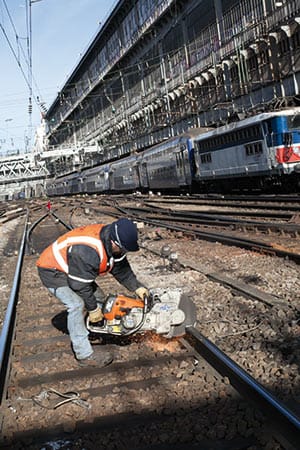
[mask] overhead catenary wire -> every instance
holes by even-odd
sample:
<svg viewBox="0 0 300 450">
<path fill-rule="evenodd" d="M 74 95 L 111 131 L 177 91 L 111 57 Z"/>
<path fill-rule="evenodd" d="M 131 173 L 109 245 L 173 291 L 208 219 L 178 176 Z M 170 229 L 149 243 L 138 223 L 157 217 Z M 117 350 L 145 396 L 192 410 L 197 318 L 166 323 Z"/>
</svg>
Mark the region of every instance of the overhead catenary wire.
<svg viewBox="0 0 300 450">
<path fill-rule="evenodd" d="M 24 133 L 24 139 L 25 153 L 29 150 L 33 137 L 33 130 L 38 124 L 33 125 L 32 119 L 33 101 L 43 117 L 46 111 L 45 102 L 43 101 L 41 93 L 33 74 L 32 67 L 32 34 L 31 11 L 31 4 L 38 0 L 25 0 L 26 16 L 26 37 L 20 37 L 16 27 L 11 13 L 9 9 L 7 0 L 2 0 L 3 8 L 3 13 L 0 20 L 0 27 L 11 52 L 16 62 L 28 88 L 27 106 L 28 120 L 27 128 Z M 22 40 L 26 40 L 27 49 L 26 53 L 22 44 Z M 7 16 L 9 21 L 7 26 L 5 22 L 5 16 Z M 15 102 L 20 105 L 20 97 Z M 11 28 L 11 31 L 8 26 L 9 24 Z M 14 45 L 13 39 L 15 39 L 15 43 Z"/>
<path fill-rule="evenodd" d="M 25 74 L 25 70 L 23 69 L 19 54 L 17 54 L 5 29 L 4 24 L 0 22 L 0 26 L 3 33 L 11 51 L 19 67 L 28 88 L 32 93 L 32 84 L 35 84 L 35 89 L 38 94 L 36 98 L 34 97 L 37 107 L 41 109 L 41 105 L 43 102 L 41 93 L 36 81 L 33 75 L 29 56 L 32 52 L 31 44 L 29 44 L 30 37 L 27 36 L 27 56 L 26 54 L 20 40 L 20 36 L 18 33 L 11 14 L 7 5 L 6 0 L 2 0 L 5 9 L 13 30 L 17 44 L 17 48 L 18 52 L 21 51 L 22 55 L 27 66 L 28 75 Z M 28 24 L 28 31 L 32 26 Z M 26 1 L 26 7 L 27 5 L 27 0 Z M 40 99 L 38 102 L 38 98 Z"/>
<path fill-rule="evenodd" d="M 28 104 L 28 110 L 29 124 L 28 122 L 29 138 L 26 134 L 25 138 L 25 150 L 26 152 L 32 137 L 32 91 L 33 93 L 32 86 L 32 37 L 31 14 L 31 0 L 26 0 L 26 16 L 27 38 L 27 49 L 29 65 L 28 66 L 29 93 Z"/>
<path fill-rule="evenodd" d="M 28 79 L 25 73 L 14 49 L 4 28 L 2 23 L 0 23 L 0 27 L 8 44 L 13 55 L 19 67 L 25 81 L 28 87 L 30 86 Z"/>
</svg>

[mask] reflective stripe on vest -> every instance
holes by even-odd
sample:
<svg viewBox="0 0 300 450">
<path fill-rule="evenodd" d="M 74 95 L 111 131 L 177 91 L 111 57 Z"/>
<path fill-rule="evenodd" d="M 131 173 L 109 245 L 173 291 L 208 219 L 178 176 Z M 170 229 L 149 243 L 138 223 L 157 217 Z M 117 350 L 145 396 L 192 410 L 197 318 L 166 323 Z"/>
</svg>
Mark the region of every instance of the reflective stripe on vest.
<svg viewBox="0 0 300 450">
<path fill-rule="evenodd" d="M 66 274 L 69 270 L 68 265 L 60 251 L 66 247 L 73 245 L 80 244 L 85 245 L 89 245 L 96 248 L 100 257 L 100 268 L 101 272 L 107 270 L 107 265 L 106 258 L 103 258 L 105 252 L 104 251 L 102 242 L 98 239 L 88 236 L 71 236 L 73 237 L 68 237 L 61 242 L 56 241 L 52 244 L 52 248 L 53 254 L 58 264 Z M 104 266 L 103 262 L 105 262 L 105 268 Z"/>
<path fill-rule="evenodd" d="M 68 273 L 68 277 L 72 279 L 73 280 L 85 283 L 90 283 L 94 281 L 94 279 L 87 279 L 89 280 L 81 278 L 80 277 L 72 276 L 69 274 Z"/>
</svg>

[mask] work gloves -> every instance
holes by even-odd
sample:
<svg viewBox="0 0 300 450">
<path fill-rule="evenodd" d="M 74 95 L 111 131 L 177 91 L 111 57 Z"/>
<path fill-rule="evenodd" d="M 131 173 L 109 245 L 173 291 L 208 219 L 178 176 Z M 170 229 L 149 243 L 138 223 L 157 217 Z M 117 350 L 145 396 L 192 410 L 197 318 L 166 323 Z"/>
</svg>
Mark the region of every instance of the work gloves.
<svg viewBox="0 0 300 450">
<path fill-rule="evenodd" d="M 140 287 L 135 290 L 136 295 L 141 299 L 144 300 L 144 297 L 149 297 L 149 292 L 147 288 L 143 287 Z"/>
<path fill-rule="evenodd" d="M 91 323 L 95 323 L 100 322 L 103 318 L 103 314 L 99 306 L 97 306 L 96 309 L 93 310 L 88 312 L 89 316 L 89 320 Z"/>
</svg>

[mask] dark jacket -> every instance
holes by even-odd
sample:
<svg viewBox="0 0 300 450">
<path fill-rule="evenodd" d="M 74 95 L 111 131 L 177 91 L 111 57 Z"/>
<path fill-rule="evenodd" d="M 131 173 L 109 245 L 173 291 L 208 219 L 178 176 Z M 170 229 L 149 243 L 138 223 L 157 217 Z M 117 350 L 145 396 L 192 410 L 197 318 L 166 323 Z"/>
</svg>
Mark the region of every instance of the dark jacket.
<svg viewBox="0 0 300 450">
<path fill-rule="evenodd" d="M 97 305 L 94 293 L 95 289 L 95 280 L 99 274 L 99 269 L 100 259 L 96 250 L 88 245 L 74 245 L 69 248 L 67 256 L 68 258 L 69 271 L 68 275 L 57 270 L 49 269 L 38 267 L 39 275 L 43 284 L 48 288 L 56 288 L 64 286 L 68 286 L 80 296 L 81 296 L 85 303 L 86 309 L 90 311 L 95 309 Z M 121 284 L 130 291 L 135 291 L 138 287 L 143 286 L 137 279 L 125 255 L 118 259 L 114 259 L 114 266 L 110 272 L 116 279 Z M 112 251 L 109 224 L 101 229 L 100 237 L 103 244 L 104 244 L 108 259 L 113 258 Z M 78 278 L 82 279 L 84 281 L 79 281 Z M 75 281 L 72 276 L 77 278 Z"/>
</svg>

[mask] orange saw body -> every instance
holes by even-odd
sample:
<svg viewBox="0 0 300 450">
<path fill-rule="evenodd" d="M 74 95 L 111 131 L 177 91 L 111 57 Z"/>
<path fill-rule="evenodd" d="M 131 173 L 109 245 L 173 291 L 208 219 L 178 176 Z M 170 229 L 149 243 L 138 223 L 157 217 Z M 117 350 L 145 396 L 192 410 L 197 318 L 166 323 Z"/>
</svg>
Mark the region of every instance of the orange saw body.
<svg viewBox="0 0 300 450">
<path fill-rule="evenodd" d="M 134 298 L 130 297 L 120 294 L 116 295 L 111 295 L 108 297 L 102 310 L 104 318 L 110 321 L 124 316 L 129 313 L 134 308 L 139 308 L 143 310 L 144 306 L 144 301 Z"/>
</svg>

